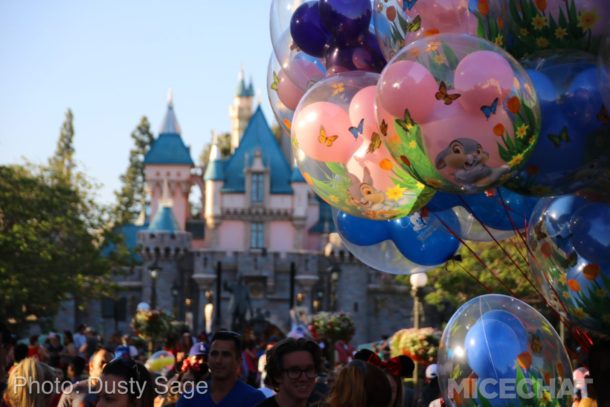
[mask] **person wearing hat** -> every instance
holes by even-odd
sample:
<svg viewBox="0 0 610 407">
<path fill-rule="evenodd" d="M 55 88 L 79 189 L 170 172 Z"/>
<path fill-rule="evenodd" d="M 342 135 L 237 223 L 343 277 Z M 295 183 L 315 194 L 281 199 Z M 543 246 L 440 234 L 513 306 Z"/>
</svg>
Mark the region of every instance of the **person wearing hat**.
<svg viewBox="0 0 610 407">
<path fill-rule="evenodd" d="M 423 388 L 421 397 L 418 402 L 418 407 L 429 407 L 430 403 L 435 400 L 441 397 L 440 394 L 440 389 L 438 381 L 438 368 L 437 364 L 430 364 L 425 371 L 425 383 Z"/>
</svg>

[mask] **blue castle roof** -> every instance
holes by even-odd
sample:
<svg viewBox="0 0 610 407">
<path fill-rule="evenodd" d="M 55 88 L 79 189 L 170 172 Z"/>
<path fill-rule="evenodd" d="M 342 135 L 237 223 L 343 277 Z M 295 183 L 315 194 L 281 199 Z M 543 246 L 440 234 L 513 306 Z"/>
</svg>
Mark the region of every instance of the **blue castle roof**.
<svg viewBox="0 0 610 407">
<path fill-rule="evenodd" d="M 155 139 L 150 149 L 145 156 L 144 160 L 144 164 L 156 164 L 171 165 L 175 164 L 182 165 L 195 165 L 190 154 L 190 150 L 184 143 L 181 137 L 181 130 L 176 117 L 173 107 L 173 103 L 170 99 L 164 120 L 158 138 Z"/>
<path fill-rule="evenodd" d="M 261 152 L 264 165 L 270 170 L 270 194 L 291 194 L 293 190 L 290 184 L 292 171 L 276 139 L 269 126 L 259 105 L 250 120 L 239 145 L 232 156 L 226 161 L 222 169 L 224 181 L 222 192 L 245 193 L 244 166 L 251 165 L 257 149 Z M 219 168 L 215 166 L 214 171 Z"/>
<path fill-rule="evenodd" d="M 208 163 L 204 176 L 204 180 L 209 181 L 213 181 L 224 180 L 224 167 L 227 161 L 226 159 L 218 159 L 212 161 Z"/>
<path fill-rule="evenodd" d="M 168 206 L 161 206 L 158 210 L 150 224 L 147 231 L 164 232 L 175 232 L 179 230 L 179 226 L 177 221 L 172 211 L 172 208 Z"/>
<path fill-rule="evenodd" d="M 293 169 L 291 177 L 291 182 L 294 183 L 306 183 L 306 181 L 303 176 L 300 170 L 296 165 Z"/>
<path fill-rule="evenodd" d="M 122 235 L 125 245 L 131 254 L 132 259 L 136 262 L 139 263 L 143 260 L 136 250 L 137 246 L 137 233 L 148 228 L 148 223 L 146 223 L 142 225 L 131 224 L 127 224 L 120 226 L 117 232 Z M 116 245 L 113 243 L 107 245 L 103 248 L 101 252 L 102 256 L 107 257 L 116 250 Z"/>
</svg>

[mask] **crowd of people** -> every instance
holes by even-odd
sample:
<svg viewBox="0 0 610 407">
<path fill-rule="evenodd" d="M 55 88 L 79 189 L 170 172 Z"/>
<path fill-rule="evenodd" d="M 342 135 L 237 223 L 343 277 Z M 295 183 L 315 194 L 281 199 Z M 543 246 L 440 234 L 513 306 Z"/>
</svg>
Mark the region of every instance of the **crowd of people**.
<svg viewBox="0 0 610 407">
<path fill-rule="evenodd" d="M 391 357 L 385 348 L 353 352 L 345 359 L 337 352 L 338 363 L 331 368 L 318 343 L 306 338 L 270 338 L 259 353 L 260 345 L 243 339 L 240 334 L 226 330 L 218 330 L 208 340 L 205 336 L 194 338 L 188 333 L 166 344 L 165 349 L 176 358 L 173 367 L 161 373 L 150 371 L 144 366 L 146 351 L 135 346 L 126 337 L 104 345 L 92 330 L 81 326 L 73 336 L 67 331 L 62 335 L 48 334 L 42 346 L 37 337 L 30 338 L 29 345 L 15 342 L 13 337 L 4 329 L 0 354 L 2 395 L 0 407 L 181 407 L 232 406 L 290 407 L 309 406 L 334 407 L 437 407 L 445 405 L 439 389 L 437 364 L 426 366 L 423 386 L 417 394 L 403 379 L 413 375 L 414 363 L 407 356 Z M 577 389 L 575 407 L 608 406 L 606 390 L 590 386 Z M 607 357 L 607 347 L 603 347 L 590 369 L 580 368 L 581 377 L 605 378 L 608 374 Z"/>
</svg>

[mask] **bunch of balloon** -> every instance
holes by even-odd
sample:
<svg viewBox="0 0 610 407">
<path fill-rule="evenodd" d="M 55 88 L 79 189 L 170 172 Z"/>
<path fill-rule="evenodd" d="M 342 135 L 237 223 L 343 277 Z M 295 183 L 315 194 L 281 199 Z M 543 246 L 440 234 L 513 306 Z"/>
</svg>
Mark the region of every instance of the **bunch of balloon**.
<svg viewBox="0 0 610 407">
<path fill-rule="evenodd" d="M 463 406 L 556 405 L 570 405 L 572 396 L 571 387 L 561 387 L 571 379 L 571 365 L 566 351 L 559 336 L 549 322 L 536 310 L 527 304 L 512 297 L 495 294 L 488 294 L 470 300 L 458 309 L 445 327 L 438 352 L 439 382 L 445 400 L 452 405 Z"/>
</svg>

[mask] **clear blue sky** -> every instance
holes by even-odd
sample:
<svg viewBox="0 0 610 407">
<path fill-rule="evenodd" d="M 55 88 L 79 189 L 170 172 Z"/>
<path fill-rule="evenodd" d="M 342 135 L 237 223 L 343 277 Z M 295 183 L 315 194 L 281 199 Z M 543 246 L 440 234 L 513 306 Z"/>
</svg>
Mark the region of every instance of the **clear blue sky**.
<svg viewBox="0 0 610 407">
<path fill-rule="evenodd" d="M 22 156 L 36 163 L 44 162 L 53 154 L 66 109 L 71 108 L 74 114 L 76 158 L 81 168 L 91 177 L 104 185 L 98 196 L 106 203 L 110 203 L 119 184 L 118 177 L 126 168 L 132 142 L 130 135 L 143 115 L 148 116 L 156 136 L 165 112 L 168 88 L 173 88 L 175 109 L 185 143 L 191 146 L 191 154 L 195 162 L 205 144 L 209 142 L 211 130 L 227 132 L 230 128 L 228 109 L 234 96 L 239 68 L 243 66 L 247 79 L 251 77 L 269 123 L 275 122 L 266 97 L 266 73 L 271 47 L 269 28 L 269 9 L 271 0 L 179 0 L 175 1 L 143 0 L 118 1 L 114 0 L 69 1 L 65 0 L 0 0 L 0 165 L 23 162 Z"/>
</svg>

